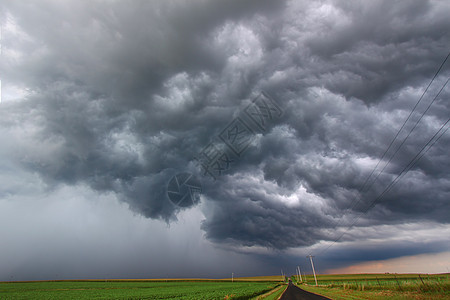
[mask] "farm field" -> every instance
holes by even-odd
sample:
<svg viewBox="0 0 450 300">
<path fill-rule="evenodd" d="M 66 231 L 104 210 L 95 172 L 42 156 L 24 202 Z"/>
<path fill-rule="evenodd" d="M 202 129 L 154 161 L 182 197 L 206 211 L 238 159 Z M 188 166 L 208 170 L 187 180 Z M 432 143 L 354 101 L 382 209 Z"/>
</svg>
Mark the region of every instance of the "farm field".
<svg viewBox="0 0 450 300">
<path fill-rule="evenodd" d="M 318 287 L 314 287 L 315 284 L 313 276 L 307 276 L 307 283 L 299 285 L 302 289 L 329 297 L 333 299 L 450 299 L 450 283 L 449 274 L 437 274 L 433 275 L 415 274 L 359 274 L 349 275 L 318 275 Z"/>
<path fill-rule="evenodd" d="M 0 283 L 0 299 L 193 299 L 251 299 L 268 292 L 278 286 L 278 282 L 257 282 L 239 281 L 235 282 L 223 281 L 205 281 L 201 280 L 181 281 L 172 280 L 168 281 L 146 280 L 148 281 L 113 280 L 115 281 L 53 281 Z"/>
<path fill-rule="evenodd" d="M 157 279 L 92 280 L 15 282 L 6 282 L 0 283 L 0 299 L 189 299 L 260 299 L 273 300 L 278 299 L 287 286 L 280 283 L 281 276 L 262 276 L 260 277 L 248 277 L 234 278 L 234 283 L 229 279 Z M 450 299 L 450 283 L 449 274 L 432 275 L 416 274 L 348 274 L 344 275 L 317 275 L 319 287 L 314 286 L 314 277 L 310 275 L 306 276 L 306 283 L 298 284 L 301 288 L 307 291 L 323 295 L 332 299 Z M 296 283 L 296 277 L 291 277 L 292 281 Z"/>
<path fill-rule="evenodd" d="M 283 280 L 281 279 L 283 278 L 279 275 L 274 275 L 276 276 L 262 276 L 248 277 L 244 277 L 234 278 L 234 281 L 277 281 L 275 282 Z M 231 282 L 231 278 L 227 278 L 222 280 L 230 280 Z"/>
</svg>

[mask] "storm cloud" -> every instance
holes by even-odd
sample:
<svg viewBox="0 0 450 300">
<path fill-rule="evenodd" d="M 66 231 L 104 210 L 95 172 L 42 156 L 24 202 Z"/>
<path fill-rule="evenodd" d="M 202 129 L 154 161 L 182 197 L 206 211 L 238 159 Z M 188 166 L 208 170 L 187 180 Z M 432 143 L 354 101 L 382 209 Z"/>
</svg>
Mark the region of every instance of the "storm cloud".
<svg viewBox="0 0 450 300">
<path fill-rule="evenodd" d="M 202 181 L 201 208 L 204 218 L 199 226 L 207 239 L 219 248 L 258 253 L 262 249 L 273 251 L 312 247 L 335 241 L 342 233 L 347 232 L 338 242 L 343 244 L 381 238 L 372 228 L 384 228 L 382 234 L 387 241 L 406 231 L 395 229 L 404 224 L 427 225 L 433 234 L 427 246 L 421 242 L 404 252 L 412 239 L 402 240 L 383 253 L 362 249 L 365 257 L 377 259 L 448 250 L 449 244 L 440 234 L 448 225 L 450 190 L 449 134 L 445 134 L 392 190 L 372 206 L 373 202 L 450 116 L 449 90 L 446 86 L 384 171 L 373 181 L 449 77 L 450 61 L 444 65 L 369 182 L 365 182 L 449 52 L 450 4 L 446 1 L 213 1 L 11 1 L 4 4 L 1 73 L 4 98 L 0 106 L 0 130 L 3 142 L 0 148 L 0 158 L 4 184 L 0 189 L 0 201 L 10 201 L 17 194 L 33 194 L 12 178 L 35 176 L 45 191 L 50 194 L 62 186 L 86 186 L 98 195 L 113 195 L 139 215 L 173 224 L 182 210 L 168 200 L 167 183 L 178 172 L 191 172 Z M 255 132 L 253 141 L 242 155 L 234 157 L 229 169 L 214 180 L 202 172 L 194 158 L 212 142 L 220 142 L 220 134 L 263 90 L 281 108 L 282 115 L 273 119 L 266 130 Z"/>
</svg>

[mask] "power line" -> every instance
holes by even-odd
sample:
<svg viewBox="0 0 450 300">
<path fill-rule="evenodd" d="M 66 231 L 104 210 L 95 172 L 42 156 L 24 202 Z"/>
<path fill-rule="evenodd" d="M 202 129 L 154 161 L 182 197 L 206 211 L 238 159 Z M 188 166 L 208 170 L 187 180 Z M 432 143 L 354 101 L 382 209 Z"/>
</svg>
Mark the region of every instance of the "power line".
<svg viewBox="0 0 450 300">
<path fill-rule="evenodd" d="M 443 131 L 443 129 L 450 121 L 450 117 L 440 128 L 433 136 L 422 148 L 407 165 L 402 170 L 399 174 L 377 198 L 373 200 L 369 207 L 367 208 L 366 212 L 384 196 L 384 194 L 388 193 L 393 187 L 405 174 L 411 170 L 413 166 L 417 163 L 442 136 L 448 129 L 449 127 Z M 438 137 L 435 139 L 436 135 Z"/>
<path fill-rule="evenodd" d="M 369 191 L 378 178 L 383 172 L 390 163 L 395 156 L 414 130 L 440 94 L 449 81 L 448 78 L 446 82 L 442 87 L 438 93 L 430 103 L 426 109 L 422 114 L 415 124 L 401 143 L 396 149 L 394 153 L 386 164 L 383 168 L 377 175 L 367 189 L 365 188 L 369 181 L 372 176 L 382 161 L 397 139 L 400 133 L 403 129 L 422 100 L 424 96 L 442 69 L 446 62 L 450 56 L 450 51 L 441 64 L 419 99 L 414 106 L 406 119 L 403 123 L 401 127 L 391 141 L 374 168 L 364 182 L 361 188 L 358 189 L 358 193 L 362 193 Z M 360 201 L 362 201 L 357 197 L 351 202 L 349 210 L 353 210 Z M 341 217 L 339 221 L 333 227 L 338 227 L 342 224 L 343 218 Z"/>
<path fill-rule="evenodd" d="M 447 84 L 449 82 L 450 78 L 448 78 L 444 85 L 441 88 L 438 93 L 429 104 L 425 111 L 424 111 L 420 117 L 416 122 L 407 135 L 398 146 L 393 154 L 383 168 L 378 174 L 367 189 L 367 192 L 371 188 L 378 178 L 384 171 L 386 168 L 391 162 L 396 155 L 414 130 L 422 119 L 426 113 L 427 113 L 431 106 L 435 101 L 441 93 Z"/>
<path fill-rule="evenodd" d="M 431 85 L 443 67 L 450 56 L 450 52 L 449 52 L 429 83 L 419 99 L 416 103 L 406 119 L 390 143 L 388 147 L 384 152 L 374 168 L 366 179 L 359 191 L 362 192 L 379 165 L 390 149 L 409 120 Z M 450 77 L 441 88 L 437 94 L 429 104 L 426 109 L 421 115 L 407 135 L 396 149 L 394 153 L 386 164 L 366 190 L 366 192 L 371 188 L 381 174 L 389 164 L 409 137 L 440 94 L 447 84 L 450 79 Z M 410 168 L 403 174 L 404 170 L 394 179 L 395 183 L 391 186 L 392 182 L 391 183 L 380 196 L 375 199 L 364 212 L 365 213 L 386 193 L 400 180 L 401 176 L 407 173 L 410 169 Z M 342 234 L 327 247 L 318 253 L 322 253 L 327 250 L 344 236 L 346 232 L 348 232 L 360 218 L 362 215 L 361 213 Z M 410 166 L 412 167 L 437 141 L 447 130 L 446 129 L 421 156 Z M 351 210 L 361 201 L 358 197 L 352 202 L 350 210 Z M 335 227 L 338 227 L 342 222 L 342 217 Z M 418 156 L 423 149 L 416 154 L 413 160 Z M 440 130 L 449 122 L 447 121 Z M 432 137 L 434 138 L 439 131 Z M 427 145 L 432 141 L 430 140 L 426 145 Z"/>
<path fill-rule="evenodd" d="M 450 55 L 450 52 L 449 52 L 429 83 L 424 91 L 421 96 L 416 103 L 406 119 L 394 137 L 391 141 L 387 148 L 384 152 L 381 157 L 372 171 L 366 179 L 361 189 L 360 188 L 360 192 L 362 192 L 377 168 L 386 155 L 388 151 L 389 151 L 403 129 L 422 100 L 424 96 L 435 79 L 448 59 Z M 367 190 L 370 189 L 371 185 Z M 352 206 L 353 210 L 354 206 Z"/>
<path fill-rule="evenodd" d="M 367 213 L 369 209 L 373 207 L 376 203 L 380 201 L 384 195 L 388 193 L 401 179 L 407 173 L 411 170 L 414 166 L 436 143 L 447 131 L 450 128 L 448 127 L 444 130 L 445 126 L 450 122 L 450 117 L 447 120 L 431 138 L 427 142 L 421 149 L 409 162 L 396 177 L 383 191 L 379 196 L 372 200 L 367 208 L 364 212 L 359 214 L 347 229 L 336 239 L 329 245 L 317 254 L 318 255 L 323 253 L 340 240 L 357 222 L 361 218 L 363 214 Z"/>
</svg>

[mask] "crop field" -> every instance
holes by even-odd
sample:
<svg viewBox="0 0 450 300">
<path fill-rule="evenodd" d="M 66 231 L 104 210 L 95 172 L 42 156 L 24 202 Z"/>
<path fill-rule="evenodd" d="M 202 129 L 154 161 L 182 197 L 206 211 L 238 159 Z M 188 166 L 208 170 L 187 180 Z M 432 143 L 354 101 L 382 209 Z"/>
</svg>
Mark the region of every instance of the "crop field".
<svg viewBox="0 0 450 300">
<path fill-rule="evenodd" d="M 307 276 L 307 284 L 301 284 L 301 288 L 309 291 L 327 296 L 333 299 L 408 299 L 412 298 L 419 299 L 450 299 L 450 283 L 449 274 L 437 274 L 433 275 L 415 274 L 356 274 L 352 275 L 318 275 L 318 287 L 314 287 L 315 284 L 313 276 Z"/>
<path fill-rule="evenodd" d="M 190 299 L 194 300 L 203 299 L 251 299 L 268 292 L 280 285 L 275 282 L 251 282 L 239 281 L 235 282 L 219 281 L 150 281 L 132 281 L 128 280 L 118 281 L 53 281 L 31 282 L 22 282 L 0 283 L 0 299 Z"/>
<path fill-rule="evenodd" d="M 0 283 L 0 299 L 160 299 L 257 299 L 276 300 L 287 287 L 281 284 L 281 276 L 265 276 L 263 277 L 254 277 L 234 278 L 234 282 L 228 279 L 190 279 L 110 280 L 106 281 L 100 280 L 13 282 L 6 282 Z M 353 275 L 318 275 L 318 287 L 315 287 L 314 277 L 310 275 L 306 276 L 306 282 L 299 284 L 302 289 L 326 296 L 332 299 L 450 299 L 450 283 L 449 274 L 432 275 L 416 274 L 355 274 Z M 297 277 L 291 277 L 295 283 Z"/>
<path fill-rule="evenodd" d="M 262 276 L 248 277 L 244 277 L 234 278 L 234 281 L 282 281 L 283 278 L 279 275 L 274 275 L 276 276 Z M 231 280 L 231 278 L 227 278 L 229 279 L 224 279 L 227 280 Z"/>
</svg>

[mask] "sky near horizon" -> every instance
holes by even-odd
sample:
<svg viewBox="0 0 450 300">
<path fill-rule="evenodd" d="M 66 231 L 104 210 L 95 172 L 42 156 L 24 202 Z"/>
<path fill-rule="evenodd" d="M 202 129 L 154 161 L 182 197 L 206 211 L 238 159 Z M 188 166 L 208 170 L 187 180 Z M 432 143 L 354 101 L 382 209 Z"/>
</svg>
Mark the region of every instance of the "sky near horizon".
<svg viewBox="0 0 450 300">
<path fill-rule="evenodd" d="M 306 255 L 313 254 L 317 272 L 406 272 L 445 273 L 450 269 L 450 160 L 449 103 L 450 47 L 450 1 L 204 1 L 40 1 L 2 1 L 0 13 L 2 29 L 0 71 L 0 280 L 111 278 L 207 277 L 253 276 L 295 272 L 297 264 L 307 273 L 312 272 Z"/>
</svg>

